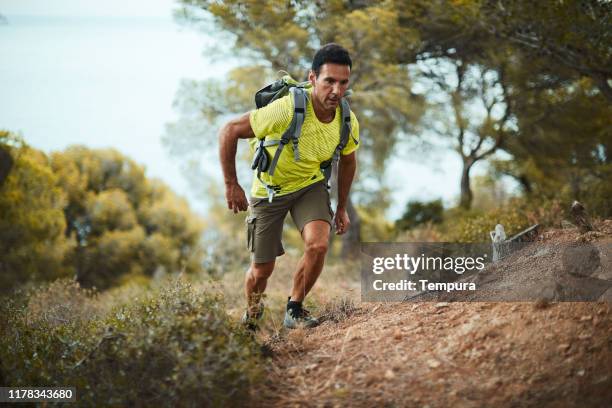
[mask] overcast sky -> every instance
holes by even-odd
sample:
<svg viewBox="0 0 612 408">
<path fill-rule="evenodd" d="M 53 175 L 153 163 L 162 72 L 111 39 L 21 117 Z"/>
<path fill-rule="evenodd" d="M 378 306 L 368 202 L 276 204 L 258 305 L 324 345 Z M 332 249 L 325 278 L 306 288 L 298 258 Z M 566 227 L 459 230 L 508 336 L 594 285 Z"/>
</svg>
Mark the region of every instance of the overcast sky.
<svg viewBox="0 0 612 408">
<path fill-rule="evenodd" d="M 86 16 L 109 17 L 168 17 L 175 2 L 171 0 L 104 0 L 100 1 L 88 0 L 0 0 L 0 14 L 7 15 L 26 15 L 49 16 Z"/>
</svg>

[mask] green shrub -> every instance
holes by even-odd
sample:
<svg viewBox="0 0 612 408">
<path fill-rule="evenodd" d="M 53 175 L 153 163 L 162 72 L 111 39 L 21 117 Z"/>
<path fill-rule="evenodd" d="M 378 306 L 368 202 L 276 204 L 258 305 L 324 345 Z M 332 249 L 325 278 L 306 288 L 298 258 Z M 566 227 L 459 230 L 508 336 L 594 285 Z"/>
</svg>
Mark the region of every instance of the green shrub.
<svg viewBox="0 0 612 408">
<path fill-rule="evenodd" d="M 77 390 L 77 400 L 84 406 L 152 406 L 242 406 L 248 398 L 251 385 L 259 379 L 258 354 L 255 343 L 245 332 L 229 319 L 219 296 L 197 291 L 181 280 L 175 280 L 163 288 L 102 313 L 104 309 L 90 293 L 76 291 L 71 283 L 57 284 L 37 292 L 23 293 L 2 302 L 0 322 L 0 379 L 8 386 L 74 386 Z M 77 307 L 85 298 L 88 303 L 88 318 L 84 319 L 81 311 L 57 308 L 56 300 L 64 301 L 67 293 L 79 299 L 72 303 Z M 43 300 L 47 301 L 49 313 L 42 308 Z"/>
<path fill-rule="evenodd" d="M 87 321 L 102 317 L 103 312 L 97 303 L 97 293 L 90 289 L 84 289 L 80 287 L 78 283 L 70 279 L 60 279 L 36 290 L 32 290 L 30 296 L 27 296 L 27 320 L 29 324 L 43 325 L 53 327 L 67 323 L 75 323 Z"/>
<path fill-rule="evenodd" d="M 449 211 L 445 216 L 445 232 L 442 236 L 442 240 L 448 242 L 460 242 L 464 243 L 475 242 L 490 242 L 490 237 L 489 232 L 493 230 L 497 224 L 502 224 L 508 237 L 521 231 L 529 226 L 530 221 L 525 212 L 519 205 L 508 205 L 503 207 L 484 212 L 480 212 L 475 210 L 469 211 L 464 211 L 457 209 Z"/>
<path fill-rule="evenodd" d="M 32 280 L 51 280 L 70 275 L 74 272 L 62 265 L 63 257 L 71 248 L 71 244 L 64 235 L 66 225 L 63 212 L 65 197 L 61 189 L 56 187 L 57 177 L 53 172 L 44 153 L 30 147 L 17 135 L 0 130 L 0 149 L 11 157 L 12 166 L 0 165 L 8 172 L 7 177 L 0 186 L 0 294 Z"/>
<path fill-rule="evenodd" d="M 425 202 L 412 200 L 407 203 L 406 208 L 401 218 L 395 222 L 395 226 L 398 231 L 405 231 L 426 223 L 437 224 L 442 223 L 444 208 L 441 199 Z"/>
</svg>

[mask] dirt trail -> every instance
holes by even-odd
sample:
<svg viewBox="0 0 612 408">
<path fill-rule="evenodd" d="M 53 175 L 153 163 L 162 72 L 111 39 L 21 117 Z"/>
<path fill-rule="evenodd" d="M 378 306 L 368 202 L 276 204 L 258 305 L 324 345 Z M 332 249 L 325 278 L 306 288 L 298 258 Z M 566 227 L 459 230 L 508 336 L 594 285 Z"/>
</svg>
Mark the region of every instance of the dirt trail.
<svg viewBox="0 0 612 408">
<path fill-rule="evenodd" d="M 526 303 L 505 304 L 483 303 L 422 303 L 418 304 L 364 304 L 354 316 L 339 324 L 327 323 L 314 331 L 291 331 L 284 340 L 272 345 L 274 356 L 269 371 L 270 379 L 263 393 L 263 402 L 286 406 L 424 406 L 437 407 L 460 406 L 609 406 L 612 401 L 612 323 L 609 304 L 583 303 L 534 304 Z"/>
<path fill-rule="evenodd" d="M 329 321 L 310 331 L 298 330 L 285 333 L 277 339 L 266 340 L 273 353 L 268 369 L 266 384 L 253 396 L 261 406 L 442 407 L 456 406 L 461 407 L 597 407 L 612 406 L 612 323 L 611 304 L 604 302 L 539 302 L 512 303 L 364 303 L 348 318 L 338 323 Z M 561 233 L 565 240 L 568 233 Z"/>
</svg>

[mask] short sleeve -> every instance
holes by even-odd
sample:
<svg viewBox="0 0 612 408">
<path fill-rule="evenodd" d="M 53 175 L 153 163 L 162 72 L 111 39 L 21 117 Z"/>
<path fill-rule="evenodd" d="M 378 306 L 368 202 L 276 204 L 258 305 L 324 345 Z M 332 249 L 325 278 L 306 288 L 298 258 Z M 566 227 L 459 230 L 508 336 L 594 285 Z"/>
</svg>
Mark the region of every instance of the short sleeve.
<svg viewBox="0 0 612 408">
<path fill-rule="evenodd" d="M 264 107 L 251 111 L 249 117 L 251 127 L 257 139 L 262 139 L 267 136 L 274 134 L 282 134 L 290 124 L 293 112 L 293 101 L 288 95 L 271 103 Z"/>
<path fill-rule="evenodd" d="M 359 124 L 357 118 L 351 110 L 351 134 L 347 143 L 345 147 L 342 151 L 342 155 L 348 155 L 356 151 L 359 147 Z"/>
</svg>

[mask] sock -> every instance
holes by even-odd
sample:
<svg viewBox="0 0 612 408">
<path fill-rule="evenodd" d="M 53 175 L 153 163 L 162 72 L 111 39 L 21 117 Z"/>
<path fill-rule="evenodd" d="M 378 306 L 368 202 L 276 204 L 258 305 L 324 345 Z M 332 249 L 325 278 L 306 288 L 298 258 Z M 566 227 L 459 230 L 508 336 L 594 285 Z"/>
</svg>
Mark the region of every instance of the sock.
<svg viewBox="0 0 612 408">
<path fill-rule="evenodd" d="M 302 308 L 302 302 L 294 301 L 291 300 L 291 296 L 290 298 L 289 296 L 287 306 L 287 310 L 298 310 Z"/>
</svg>

